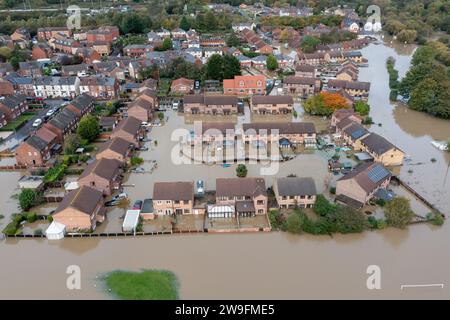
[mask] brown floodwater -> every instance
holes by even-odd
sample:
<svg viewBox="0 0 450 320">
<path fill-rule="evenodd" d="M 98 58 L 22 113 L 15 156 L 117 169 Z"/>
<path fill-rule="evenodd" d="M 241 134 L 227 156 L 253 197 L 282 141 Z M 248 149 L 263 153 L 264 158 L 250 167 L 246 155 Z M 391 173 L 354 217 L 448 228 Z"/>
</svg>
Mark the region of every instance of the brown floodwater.
<svg viewBox="0 0 450 320">
<path fill-rule="evenodd" d="M 354 235 L 316 236 L 307 235 L 295 236 L 278 232 L 247 234 L 206 234 L 107 239 L 66 239 L 54 242 L 30 240 L 9 240 L 0 242 L 0 298 L 85 299 L 109 299 L 96 278 L 99 274 L 116 269 L 138 270 L 144 268 L 168 269 L 174 272 L 180 280 L 180 296 L 185 299 L 303 299 L 311 298 L 430 299 L 450 299 L 450 253 L 447 247 L 450 240 L 450 225 L 447 221 L 442 228 L 420 223 L 405 230 L 390 229 Z M 372 45 L 362 51 L 369 60 L 370 67 L 361 70 L 359 79 L 372 82 L 370 100 L 372 117 L 381 127 L 373 126 L 372 130 L 381 133 L 412 157 L 411 164 L 400 169 L 400 176 L 448 215 L 450 186 L 446 175 L 448 156 L 430 145 L 430 141 L 435 139 L 444 140 L 450 138 L 450 123 L 419 113 L 389 103 L 385 62 L 389 55 L 395 56 L 401 76 L 407 71 L 412 50 L 406 52 L 381 45 Z M 126 182 L 125 190 L 134 199 L 151 197 L 153 181 L 204 179 L 207 189 L 215 189 L 215 177 L 234 177 L 234 167 L 195 165 L 175 165 L 168 159 L 175 142 L 167 143 L 169 131 L 174 128 L 184 127 L 191 128 L 182 118 L 169 111 L 170 120 L 166 127 L 154 128 L 150 135 L 158 144 L 147 143 L 151 150 L 142 153 L 146 173 L 130 175 Z M 294 173 L 300 176 L 314 175 L 319 190 L 324 191 L 324 181 L 328 176 L 325 157 L 319 153 L 302 155 L 291 161 L 280 164 L 278 176 Z M 0 173 L 3 190 L 0 196 L 1 213 L 17 209 L 17 201 L 12 198 L 20 173 Z M 66 285 L 66 268 L 70 265 L 81 266 L 82 278 L 82 290 L 67 290 Z M 369 265 L 378 265 L 381 269 L 381 290 L 368 290 L 366 286 L 366 270 Z M 444 284 L 444 288 L 437 287 L 400 289 L 404 284 Z M 259 165 L 249 165 L 249 176 L 259 175 Z M 273 176 L 266 176 L 267 185 L 272 184 Z M 115 210 L 116 215 L 124 214 Z M 438 160 L 432 164 L 431 158 Z"/>
</svg>

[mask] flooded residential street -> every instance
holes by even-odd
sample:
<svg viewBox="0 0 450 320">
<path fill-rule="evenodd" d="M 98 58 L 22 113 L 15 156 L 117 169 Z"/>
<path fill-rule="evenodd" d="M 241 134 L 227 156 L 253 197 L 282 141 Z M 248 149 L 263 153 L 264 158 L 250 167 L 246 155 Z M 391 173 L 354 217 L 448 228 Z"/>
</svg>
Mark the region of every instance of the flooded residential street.
<svg viewBox="0 0 450 320">
<path fill-rule="evenodd" d="M 318 236 L 306 235 L 296 236 L 278 232 L 243 234 L 208 234 L 157 236 L 103 239 L 99 238 L 67 239 L 53 242 L 29 239 L 0 241 L 0 299 L 26 298 L 55 299 L 102 299 L 109 298 L 96 279 L 98 274 L 117 269 L 135 270 L 152 268 L 172 270 L 180 280 L 180 295 L 182 299 L 273 299 L 332 298 L 411 299 L 450 298 L 450 224 L 448 220 L 441 228 L 424 223 L 411 226 L 406 230 L 390 229 L 353 235 Z M 450 155 L 436 149 L 429 142 L 433 140 L 448 140 L 450 136 L 450 121 L 441 120 L 391 104 L 389 100 L 388 76 L 385 66 L 387 56 L 394 56 L 401 77 L 406 73 L 413 49 L 403 48 L 398 51 L 383 45 L 370 45 L 361 52 L 369 61 L 369 67 L 360 69 L 360 81 L 371 81 L 370 105 L 372 117 L 375 123 L 370 130 L 383 135 L 412 157 L 412 161 L 400 169 L 400 176 L 428 200 L 442 210 L 448 217 L 450 213 L 450 177 L 447 177 Z M 154 181 L 176 181 L 204 179 L 207 191 L 215 189 L 215 178 L 235 176 L 235 164 L 227 168 L 217 165 L 174 165 L 169 159 L 176 141 L 168 142 L 170 132 L 177 128 L 193 128 L 192 119 L 187 120 L 168 110 L 169 121 L 164 127 L 154 127 L 148 136 L 154 141 L 146 143 L 150 150 L 141 153 L 146 173 L 130 175 L 125 182 L 125 190 L 133 200 L 151 198 Z M 280 164 L 278 176 L 286 176 L 291 173 L 301 176 L 314 176 L 318 191 L 324 192 L 324 182 L 328 176 L 325 157 L 318 152 L 314 154 L 303 154 L 290 161 Z M 10 196 L 15 193 L 20 173 L 1 172 L 0 213 L 6 216 L 0 223 L 2 227 L 9 221 L 9 214 L 17 211 L 17 201 Z M 66 286 L 66 268 L 70 265 L 80 265 L 82 274 L 82 290 L 68 290 Z M 368 290 L 366 286 L 366 270 L 369 265 L 378 265 L 381 269 L 381 290 Z M 400 286 L 406 284 L 444 284 L 444 288 L 410 288 L 402 290 Z M 260 165 L 248 165 L 248 176 L 260 176 Z M 118 209 L 110 212 L 109 221 L 116 224 L 123 212 Z M 272 185 L 274 176 L 265 176 L 267 187 Z M 246 121 L 235 117 L 233 122 Z"/>
</svg>

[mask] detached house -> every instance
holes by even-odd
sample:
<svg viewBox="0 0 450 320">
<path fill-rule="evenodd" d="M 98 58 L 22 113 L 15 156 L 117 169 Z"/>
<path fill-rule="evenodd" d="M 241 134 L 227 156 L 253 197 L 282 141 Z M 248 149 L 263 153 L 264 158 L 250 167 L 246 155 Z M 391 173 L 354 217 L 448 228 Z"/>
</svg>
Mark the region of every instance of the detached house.
<svg viewBox="0 0 450 320">
<path fill-rule="evenodd" d="M 267 213 L 268 198 L 264 178 L 218 178 L 216 181 L 216 204 L 221 205 L 233 205 L 237 214 L 242 217 L 249 217 L 257 215 L 263 215 Z"/>
<path fill-rule="evenodd" d="M 265 94 L 266 84 L 266 79 L 264 75 L 253 76 L 247 75 L 249 76 L 235 76 L 234 79 L 224 79 L 223 86 L 224 94 L 228 95 L 247 96 L 255 94 L 259 94 L 261 95 Z"/>
<path fill-rule="evenodd" d="M 172 93 L 183 94 L 188 94 L 192 92 L 194 87 L 194 80 L 183 78 L 179 78 L 174 80 L 173 79 L 171 86 L 171 91 Z"/>
<path fill-rule="evenodd" d="M 131 116 L 126 119 L 122 120 L 113 131 L 111 135 L 111 139 L 119 137 L 127 141 L 137 147 L 139 138 L 141 134 L 141 127 L 142 121 L 138 119 Z"/>
<path fill-rule="evenodd" d="M 103 195 L 107 196 L 111 195 L 114 189 L 118 189 L 122 180 L 122 162 L 114 159 L 108 159 L 104 158 L 91 163 L 87 166 L 78 180 L 78 184 L 81 186 L 88 186 L 95 189 L 101 191 Z"/>
<path fill-rule="evenodd" d="M 112 159 L 120 161 L 122 163 L 126 161 L 130 153 L 130 143 L 126 140 L 119 137 L 108 140 L 101 145 L 97 154 L 96 155 L 97 160 L 106 159 Z"/>
<path fill-rule="evenodd" d="M 194 196 L 194 186 L 192 182 L 155 182 L 153 190 L 153 201 L 154 213 L 158 215 L 188 214 L 193 214 Z"/>
<path fill-rule="evenodd" d="M 336 185 L 336 201 L 356 207 L 360 208 L 371 199 L 377 190 L 386 188 L 389 184 L 392 174 L 382 164 L 376 163 L 362 163 L 356 167 L 349 173 L 338 179 Z"/>
<path fill-rule="evenodd" d="M 292 96 L 288 95 L 276 96 L 271 96 L 260 95 L 256 96 L 253 96 L 251 100 L 251 111 L 256 113 L 263 114 L 273 114 L 288 113 L 292 112 L 294 102 Z"/>
<path fill-rule="evenodd" d="M 296 206 L 300 208 L 312 208 L 315 204 L 317 193 L 315 183 L 312 178 L 306 178 L 288 177 L 286 178 L 277 178 L 273 186 L 273 188 L 275 195 L 279 208 L 295 208 Z"/>
<path fill-rule="evenodd" d="M 61 202 L 53 215 L 53 220 L 66 226 L 66 232 L 82 232 L 95 230 L 97 222 L 101 222 L 104 221 L 104 207 L 103 205 L 104 201 L 102 192 L 90 187 L 84 186 L 72 191 L 64 197 L 63 201 Z"/>
</svg>

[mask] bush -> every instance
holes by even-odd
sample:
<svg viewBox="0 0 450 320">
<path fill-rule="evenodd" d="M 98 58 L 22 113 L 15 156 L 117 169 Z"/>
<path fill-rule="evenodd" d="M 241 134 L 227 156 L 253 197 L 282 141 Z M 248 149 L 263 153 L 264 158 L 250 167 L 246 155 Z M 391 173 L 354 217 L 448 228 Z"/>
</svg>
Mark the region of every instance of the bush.
<svg viewBox="0 0 450 320">
<path fill-rule="evenodd" d="M 303 228 L 303 220 L 304 220 L 301 213 L 296 211 L 297 212 L 292 213 L 286 220 L 285 225 L 285 230 L 288 232 L 295 234 L 300 234 Z"/>
<path fill-rule="evenodd" d="M 29 213 L 24 217 L 26 217 L 26 221 L 29 223 L 32 223 L 36 221 L 37 219 L 37 214 L 35 213 Z"/>
<path fill-rule="evenodd" d="M 47 221 L 51 223 L 52 221 L 53 223 L 54 218 L 53 220 L 53 216 L 49 215 L 47 218 Z"/>
<path fill-rule="evenodd" d="M 317 197 L 316 202 L 314 208 L 314 212 L 320 216 L 326 216 L 335 212 L 337 208 L 337 205 L 330 203 L 327 198 L 324 195 L 320 194 Z"/>
<path fill-rule="evenodd" d="M 358 233 L 364 231 L 368 226 L 367 220 L 365 216 L 362 212 L 349 207 L 338 206 L 336 211 L 332 214 L 331 221 L 335 222 L 336 231 L 344 234 L 349 233 Z"/>
<path fill-rule="evenodd" d="M 331 194 L 335 194 L 336 192 L 336 187 L 330 187 L 329 191 L 330 191 Z"/>
<path fill-rule="evenodd" d="M 399 228 L 404 228 L 411 222 L 413 217 L 414 217 L 414 213 L 411 209 L 409 200 L 403 197 L 398 197 L 387 203 L 385 207 L 385 211 L 386 221 L 388 225 Z"/>
<path fill-rule="evenodd" d="M 130 162 L 132 166 L 136 166 L 142 164 L 144 161 L 144 159 L 139 157 L 132 157 L 130 160 Z"/>
<path fill-rule="evenodd" d="M 19 197 L 19 203 L 20 207 L 24 210 L 27 210 L 34 206 L 37 202 L 37 193 L 35 190 L 31 189 L 23 189 L 20 194 Z"/>
<path fill-rule="evenodd" d="M 37 236 L 42 236 L 43 234 L 43 230 L 41 229 L 37 229 L 34 231 L 34 235 Z"/>
<path fill-rule="evenodd" d="M 236 169 L 236 173 L 238 177 L 246 177 L 247 175 L 248 170 L 247 169 L 245 165 L 243 164 L 239 164 Z"/>
<path fill-rule="evenodd" d="M 439 226 L 443 225 L 445 220 L 442 214 L 438 212 L 431 212 L 427 214 L 427 219 L 434 225 Z"/>
<path fill-rule="evenodd" d="M 44 182 L 51 182 L 60 181 L 63 177 L 65 173 L 65 171 L 67 167 L 65 164 L 61 164 L 57 166 L 49 169 L 45 174 L 44 177 Z"/>
<path fill-rule="evenodd" d="M 366 125 L 370 125 L 374 123 L 372 118 L 369 116 L 367 116 L 367 117 L 363 119 L 362 124 Z"/>
<path fill-rule="evenodd" d="M 285 221 L 284 217 L 280 212 L 279 210 L 270 210 L 269 213 L 269 220 L 271 225 L 273 229 L 280 229 Z"/>
<path fill-rule="evenodd" d="M 91 115 L 86 115 L 80 120 L 77 131 L 78 135 L 83 139 L 85 139 L 90 142 L 91 141 L 93 141 L 97 137 L 100 132 L 100 128 L 98 119 L 95 116 Z"/>
</svg>

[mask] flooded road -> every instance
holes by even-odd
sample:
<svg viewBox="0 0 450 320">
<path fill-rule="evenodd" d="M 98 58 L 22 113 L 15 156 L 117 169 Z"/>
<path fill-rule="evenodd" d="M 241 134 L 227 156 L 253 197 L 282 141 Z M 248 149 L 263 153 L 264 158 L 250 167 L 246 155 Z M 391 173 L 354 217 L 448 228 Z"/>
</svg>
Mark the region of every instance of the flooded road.
<svg viewBox="0 0 450 320">
<path fill-rule="evenodd" d="M 295 236 L 277 232 L 248 234 L 163 236 L 111 239 L 66 239 L 51 244 L 46 240 L 9 240 L 0 242 L 0 298 L 85 299 L 108 299 L 96 279 L 97 274 L 117 269 L 138 270 L 142 268 L 158 268 L 172 270 L 180 279 L 180 296 L 184 299 L 249 299 L 356 298 L 387 299 L 450 298 L 450 224 L 448 220 L 442 228 L 424 224 L 414 225 L 405 230 L 390 229 L 354 235 L 318 236 L 303 235 Z M 401 167 L 401 176 L 428 199 L 448 214 L 450 210 L 450 184 L 445 179 L 448 156 L 430 145 L 430 140 L 450 138 L 450 122 L 445 122 L 389 103 L 385 61 L 388 56 L 395 56 L 401 76 L 407 71 L 411 52 L 397 54 L 395 50 L 381 45 L 363 49 L 363 55 L 369 59 L 369 67 L 360 71 L 360 80 L 372 82 L 370 99 L 371 115 L 376 123 L 382 123 L 381 127 L 375 125 L 370 129 L 385 136 L 412 157 L 412 164 L 423 161 L 424 165 L 413 165 Z M 182 165 L 176 169 L 167 160 L 174 142 L 168 143 L 167 130 L 155 127 L 149 137 L 159 142 L 141 155 L 146 161 L 143 166 L 152 173 L 132 175 L 128 180 L 126 190 L 134 199 L 151 197 L 154 181 L 205 179 L 207 189 L 215 189 L 215 177 L 235 177 L 234 167 Z M 319 190 L 323 189 L 323 181 L 327 175 L 324 158 L 318 154 L 303 155 L 292 161 L 280 164 L 280 177 L 292 173 L 301 176 L 314 175 Z M 0 193 L 1 213 L 8 212 L 18 205 L 8 194 L 14 194 L 13 187 L 19 177 L 18 173 L 1 173 L 2 185 L 11 191 Z M 82 274 L 82 290 L 66 290 L 66 268 L 70 265 L 80 265 Z M 381 269 L 381 290 L 368 290 L 366 286 L 366 270 L 369 265 L 378 265 Z M 402 291 L 400 286 L 406 284 L 427 284 L 431 283 L 444 284 L 444 288 L 411 288 Z M 170 121 L 168 126 L 178 127 L 185 126 L 183 118 L 178 116 L 175 121 Z M 259 165 L 249 165 L 249 176 L 259 175 Z M 266 177 L 269 186 L 274 177 Z M 153 160 L 159 163 L 155 169 Z M 436 163 L 429 161 L 434 156 Z"/>
</svg>

